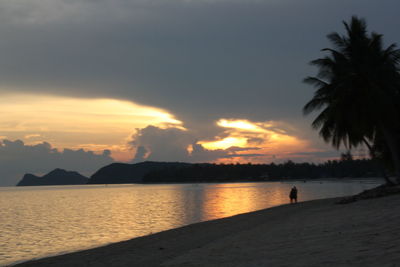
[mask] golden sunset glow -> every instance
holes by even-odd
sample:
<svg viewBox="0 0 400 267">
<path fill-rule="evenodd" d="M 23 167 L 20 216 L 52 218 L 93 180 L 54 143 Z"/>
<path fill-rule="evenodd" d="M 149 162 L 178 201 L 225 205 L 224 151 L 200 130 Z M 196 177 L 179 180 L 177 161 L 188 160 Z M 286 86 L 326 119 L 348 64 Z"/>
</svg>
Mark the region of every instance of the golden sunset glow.
<svg viewBox="0 0 400 267">
<path fill-rule="evenodd" d="M 247 143 L 247 139 L 243 137 L 228 137 L 223 139 L 215 141 L 200 141 L 199 143 L 205 148 L 210 150 L 221 149 L 226 149 L 233 146 L 238 147 L 245 147 Z"/>
<path fill-rule="evenodd" d="M 255 124 L 250 122 L 251 121 L 243 120 L 234 120 L 220 119 L 217 123 L 218 126 L 226 128 L 230 128 L 246 130 L 254 132 L 263 132 L 264 130 Z"/>
<path fill-rule="evenodd" d="M 253 122 L 248 120 L 221 119 L 216 122 L 219 127 L 226 128 L 223 138 L 217 136 L 214 140 L 200 141 L 199 143 L 208 150 L 227 149 L 230 147 L 238 147 L 243 149 L 237 152 L 232 157 L 219 159 L 217 162 L 229 163 L 232 162 L 257 162 L 262 163 L 277 158 L 289 156 L 294 153 L 304 151 L 309 151 L 309 144 L 308 142 L 297 137 L 297 136 L 288 134 L 285 129 L 283 129 L 284 124 L 272 121 L 260 122 Z M 245 157 L 249 154 L 260 155 L 256 157 Z"/>
<path fill-rule="evenodd" d="M 174 115 L 165 110 L 159 108 L 141 105 L 127 101 L 112 99 L 93 99 L 60 97 L 45 95 L 9 95 L 0 96 L 0 112 L 8 116 L 0 116 L 0 130 L 3 139 L 21 139 L 27 144 L 34 144 L 45 142 L 60 150 L 64 148 L 75 149 L 83 149 L 101 153 L 105 149 L 111 150 L 112 156 L 116 161 L 128 161 L 132 159 L 135 152 L 130 144 L 132 136 L 136 129 L 143 129 L 150 125 L 163 129 L 171 128 L 186 131 L 182 122 L 176 119 Z M 225 155 L 230 156 L 217 159 L 216 162 L 265 162 L 274 157 L 284 157 L 296 151 L 309 151 L 308 142 L 286 132 L 286 125 L 272 121 L 256 122 L 245 119 L 231 119 L 221 118 L 214 123 L 221 130 L 218 136 L 208 140 L 200 139 L 197 143 L 202 145 L 206 150 L 227 150 Z M 187 149 L 189 154 L 193 153 L 193 148 L 190 144 Z"/>
<path fill-rule="evenodd" d="M 95 151 L 100 151 L 104 149 L 112 149 L 119 160 L 127 159 L 128 148 L 127 143 L 135 129 L 152 125 L 162 128 L 172 126 L 183 129 L 182 122 L 175 119 L 173 115 L 166 111 L 158 108 L 136 104 L 131 102 L 113 99 L 93 99 L 60 97 L 44 95 L 30 95 L 21 94 L 17 95 L 1 95 L 0 100 L 0 112 L 6 116 L 0 116 L 0 130 L 4 138 L 15 139 L 21 139 L 30 144 L 38 143 L 44 141 L 49 142 L 56 148 L 82 148 Z"/>
<path fill-rule="evenodd" d="M 261 133 L 265 132 L 266 130 L 251 122 L 247 120 L 235 120 L 221 119 L 216 122 L 217 126 L 229 129 L 225 132 L 229 135 L 223 138 L 216 138 L 216 140 L 202 141 L 198 142 L 201 144 L 207 149 L 213 150 L 218 149 L 226 149 L 230 147 L 244 147 L 248 146 L 248 138 L 244 136 L 244 132 Z"/>
</svg>

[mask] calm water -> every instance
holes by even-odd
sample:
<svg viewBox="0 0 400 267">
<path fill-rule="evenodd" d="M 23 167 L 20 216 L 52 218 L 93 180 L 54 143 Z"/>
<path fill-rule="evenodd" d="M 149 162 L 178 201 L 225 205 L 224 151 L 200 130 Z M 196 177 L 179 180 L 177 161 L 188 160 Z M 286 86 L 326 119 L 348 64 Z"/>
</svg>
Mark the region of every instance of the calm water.
<svg viewBox="0 0 400 267">
<path fill-rule="evenodd" d="M 0 188 L 0 266 L 20 261 L 89 248 L 153 233 L 197 222 L 220 218 L 288 203 L 288 191 L 294 185 L 298 186 L 300 201 L 354 194 L 375 186 L 380 181 L 362 181 L 344 182 L 322 181 L 324 182 L 290 183 L 270 182 L 260 183 L 204 184 L 142 185 L 109 185 L 59 186 L 37 187 L 18 187 Z"/>
</svg>

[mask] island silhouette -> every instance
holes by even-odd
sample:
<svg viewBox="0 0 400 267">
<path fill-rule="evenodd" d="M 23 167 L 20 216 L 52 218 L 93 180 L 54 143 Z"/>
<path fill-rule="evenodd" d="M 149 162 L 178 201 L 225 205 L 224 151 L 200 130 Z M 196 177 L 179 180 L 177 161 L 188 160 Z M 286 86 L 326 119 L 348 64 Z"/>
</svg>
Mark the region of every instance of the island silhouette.
<svg viewBox="0 0 400 267">
<path fill-rule="evenodd" d="M 31 174 L 25 174 L 20 182 L 18 182 L 17 186 L 34 186 L 55 185 L 73 185 L 86 184 L 88 181 L 90 179 L 74 171 L 65 171 L 67 170 L 57 168 L 52 171 L 41 177 Z"/>
</svg>

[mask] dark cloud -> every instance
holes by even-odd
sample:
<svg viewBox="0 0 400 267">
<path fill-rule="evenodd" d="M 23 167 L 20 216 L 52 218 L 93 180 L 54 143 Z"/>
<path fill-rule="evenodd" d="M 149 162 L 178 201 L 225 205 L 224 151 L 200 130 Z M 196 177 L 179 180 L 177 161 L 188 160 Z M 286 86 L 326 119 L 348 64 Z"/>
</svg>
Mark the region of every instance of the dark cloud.
<svg viewBox="0 0 400 267">
<path fill-rule="evenodd" d="M 389 40 L 397 41 L 399 36 L 396 25 L 399 2 L 394 0 L 374 1 L 351 0 L 347 1 L 314 0 L 248 1 L 224 0 L 206 1 L 156 0 L 152 1 L 134 0 L 97 1 L 87 0 L 41 0 L 35 1 L 22 0 L 18 1 L 3 1 L 0 5 L 0 33 L 2 37 L 0 44 L 0 79 L 2 86 L 16 90 L 30 90 L 93 97 L 107 96 L 132 100 L 169 109 L 193 128 L 201 121 L 211 121 L 221 117 L 242 117 L 259 121 L 301 117 L 301 107 L 311 95 L 311 90 L 300 82 L 305 76 L 316 71 L 306 64 L 320 54 L 319 50 L 327 44 L 325 35 L 334 30 L 342 30 L 341 21 L 355 14 L 368 17 L 371 28 L 388 35 Z"/>
<path fill-rule="evenodd" d="M 228 152 L 228 151 L 220 149 L 214 150 L 209 150 L 205 149 L 202 145 L 198 144 L 193 144 L 192 146 L 193 150 L 190 156 L 188 154 L 188 160 L 189 158 L 191 162 L 207 162 L 214 161 L 221 158 L 226 158 L 232 156 Z"/>
<path fill-rule="evenodd" d="M 399 41 L 398 20 L 399 0 L 302 0 L 210 0 L 112 0 L 20 0 L 0 2 L 0 92 L 20 92 L 25 91 L 84 97 L 110 97 L 130 100 L 143 104 L 164 108 L 170 111 L 200 138 L 211 139 L 222 132 L 212 123 L 219 118 L 244 118 L 253 121 L 281 120 L 294 125 L 304 137 L 326 148 L 318 139 L 318 135 L 310 129 L 310 118 L 302 119 L 301 108 L 311 96 L 313 90 L 300 82 L 303 78 L 317 71 L 306 63 L 321 56 L 320 49 L 329 45 L 325 36 L 332 31 L 343 32 L 342 20 L 347 20 L 354 14 L 367 18 L 370 29 L 385 34 L 386 43 Z M 182 143 L 165 144 L 159 143 L 152 144 L 156 148 L 150 157 L 162 159 L 172 159 L 167 155 L 176 155 L 176 160 L 186 159 L 185 145 L 196 142 L 196 138 L 185 133 L 163 131 L 169 139 L 184 138 Z M 252 139 L 249 145 L 256 146 L 258 140 Z"/>
<path fill-rule="evenodd" d="M 137 129 L 132 138 L 132 145 L 138 149 L 134 158 L 138 158 L 141 154 L 143 159 L 143 149 L 149 154 L 146 160 L 163 161 L 187 161 L 188 154 L 187 147 L 195 141 L 195 137 L 190 132 L 176 128 L 171 128 L 163 129 L 153 126 L 149 126 L 142 129 Z"/>
<path fill-rule="evenodd" d="M 264 138 L 252 137 L 253 138 L 248 138 L 247 142 L 249 143 L 247 144 L 254 145 L 261 145 L 265 140 Z"/>
<path fill-rule="evenodd" d="M 339 159 L 340 159 L 342 153 L 346 153 L 347 151 L 346 149 L 342 149 L 338 151 L 335 151 L 329 150 L 310 152 L 301 152 L 290 154 L 293 156 L 302 158 L 302 161 L 306 161 L 323 162 L 328 160 Z M 353 149 L 350 151 L 354 158 L 369 158 L 369 150 L 365 147 L 361 146 L 356 149 Z"/>
<path fill-rule="evenodd" d="M 237 147 L 233 146 L 225 150 L 232 152 L 248 151 L 251 150 L 259 150 L 262 148 L 258 147 Z"/>
<path fill-rule="evenodd" d="M 138 146 L 136 149 L 135 155 L 132 161 L 134 163 L 142 162 L 146 160 L 146 156 L 148 151 L 146 149 L 144 146 Z"/>
<path fill-rule="evenodd" d="M 339 159 L 340 155 L 343 151 L 326 150 L 326 151 L 303 152 L 301 152 L 288 154 L 287 157 L 293 159 L 293 161 L 302 162 L 324 162 L 328 160 Z"/>
<path fill-rule="evenodd" d="M 225 150 L 222 149 L 212 150 L 205 149 L 202 145 L 197 143 L 196 136 L 189 131 L 176 128 L 170 128 L 164 129 L 153 126 L 149 126 L 142 129 L 138 129 L 132 137 L 131 145 L 137 150 L 134 158 L 134 162 L 146 160 L 155 161 L 170 161 L 193 162 L 211 162 L 223 158 L 252 157 L 263 156 L 263 154 L 239 154 L 235 153 L 238 152 L 258 150 L 260 148 L 247 148 L 231 147 Z"/>
<path fill-rule="evenodd" d="M 85 175 L 90 175 L 99 168 L 114 161 L 110 156 L 110 151 L 106 150 L 100 155 L 96 154 L 91 151 L 65 149 L 62 151 L 53 148 L 49 143 L 45 142 L 35 145 L 27 145 L 19 140 L 13 141 L 7 140 L 3 140 L 0 144 L 0 186 L 6 186 L 15 185 L 22 177 L 25 173 L 44 174 L 56 168 L 61 168 L 80 172 Z"/>
</svg>

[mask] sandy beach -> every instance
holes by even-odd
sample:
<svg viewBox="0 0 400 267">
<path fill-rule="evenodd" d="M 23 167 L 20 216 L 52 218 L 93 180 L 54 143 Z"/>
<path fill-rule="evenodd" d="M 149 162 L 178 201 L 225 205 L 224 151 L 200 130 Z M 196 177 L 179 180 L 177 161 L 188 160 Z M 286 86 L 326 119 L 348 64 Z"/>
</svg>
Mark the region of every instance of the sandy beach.
<svg viewBox="0 0 400 267">
<path fill-rule="evenodd" d="M 195 224 L 98 248 L 23 263 L 17 266 L 150 266 L 316 266 L 400 266 L 400 194 L 381 198 L 362 200 L 347 204 L 335 204 L 339 199 L 325 199 L 286 205 L 222 219 Z"/>
</svg>

